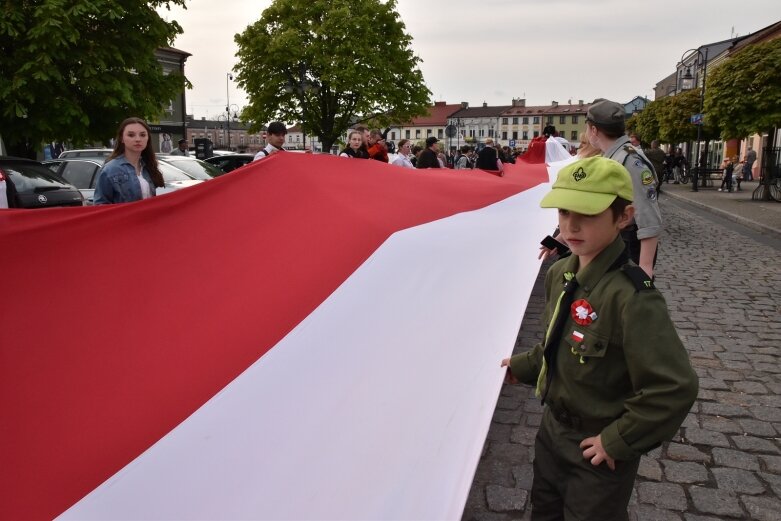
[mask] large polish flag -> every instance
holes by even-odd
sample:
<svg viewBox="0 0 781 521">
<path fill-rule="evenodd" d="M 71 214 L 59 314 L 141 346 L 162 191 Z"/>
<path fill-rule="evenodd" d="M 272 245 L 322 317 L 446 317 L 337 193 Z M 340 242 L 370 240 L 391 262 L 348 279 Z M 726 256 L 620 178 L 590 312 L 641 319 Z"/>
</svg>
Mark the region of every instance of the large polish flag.
<svg viewBox="0 0 781 521">
<path fill-rule="evenodd" d="M 376 162 L 287 153 L 274 156 L 198 186 L 132 204 L 93 207 L 0 211 L 0 519 L 458 519 L 461 515 L 503 379 L 499 361 L 511 351 L 539 266 L 538 243 L 554 226 L 556 213 L 538 206 L 560 164 L 509 164 L 504 178 L 482 171 L 408 170 Z"/>
</svg>

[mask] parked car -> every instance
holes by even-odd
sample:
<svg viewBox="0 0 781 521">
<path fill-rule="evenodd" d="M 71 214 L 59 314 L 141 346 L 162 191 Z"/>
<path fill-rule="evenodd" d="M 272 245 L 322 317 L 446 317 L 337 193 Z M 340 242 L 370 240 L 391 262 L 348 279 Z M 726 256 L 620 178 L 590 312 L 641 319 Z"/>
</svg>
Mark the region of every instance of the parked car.
<svg viewBox="0 0 781 521">
<path fill-rule="evenodd" d="M 203 161 L 213 165 L 226 173 L 236 169 L 249 163 L 254 160 L 254 154 L 230 154 L 228 155 L 217 155 Z"/>
<path fill-rule="evenodd" d="M 53 173 L 45 166 L 37 161 L 6 156 L 0 158 L 0 173 L 7 183 L 14 184 L 7 192 L 11 196 L 7 202 L 9 207 L 26 208 L 35 208 L 61 206 L 83 206 L 84 198 L 78 189 Z"/>
<path fill-rule="evenodd" d="M 175 167 L 196 179 L 209 180 L 213 178 L 224 174 L 225 172 L 211 164 L 193 157 L 157 154 L 158 163 L 164 163 Z"/>
<path fill-rule="evenodd" d="M 112 149 L 105 148 L 107 149 L 79 149 L 63 151 L 58 158 L 52 158 L 55 159 L 87 158 L 98 158 L 105 159 L 109 157 L 113 151 Z"/>
<path fill-rule="evenodd" d="M 86 205 L 92 205 L 94 201 L 94 192 L 100 169 L 103 165 L 104 159 L 57 159 L 44 162 L 45 166 L 58 175 L 78 188 L 82 195 Z M 158 196 L 203 182 L 201 179 L 196 179 L 175 167 L 162 162 L 158 162 L 159 169 L 163 175 L 165 187 L 155 189 Z"/>
</svg>

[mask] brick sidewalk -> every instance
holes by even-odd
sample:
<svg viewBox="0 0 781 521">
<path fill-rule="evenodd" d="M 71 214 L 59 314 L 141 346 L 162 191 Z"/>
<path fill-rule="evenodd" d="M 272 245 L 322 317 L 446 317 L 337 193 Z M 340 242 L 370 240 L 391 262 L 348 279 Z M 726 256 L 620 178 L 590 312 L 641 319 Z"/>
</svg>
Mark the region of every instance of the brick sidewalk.
<svg viewBox="0 0 781 521">
<path fill-rule="evenodd" d="M 781 270 L 775 260 L 779 251 L 768 252 L 768 246 L 738 231 L 692 212 L 676 201 L 684 200 L 683 189 L 669 189 L 668 196 L 680 195 L 675 202 L 662 196 L 660 203 L 666 223 L 657 265 L 657 284 L 667 301 L 672 316 L 701 381 L 698 399 L 675 439 L 643 457 L 630 506 L 631 520 L 709 521 L 723 519 L 747 519 L 765 521 L 781 519 L 781 369 L 778 346 L 781 342 L 781 311 L 776 289 L 781 287 Z M 534 436 L 541 417 L 541 408 L 530 387 L 504 385 L 463 515 L 464 520 L 506 521 L 529 518 L 529 493 L 531 486 Z M 711 189 L 696 193 L 686 192 L 726 214 L 743 218 L 734 205 L 751 205 L 748 211 L 770 223 L 774 217 L 763 218 L 764 211 L 781 212 L 781 203 L 749 203 L 741 194 L 724 194 Z M 525 351 L 542 338 L 542 328 L 539 322 L 543 304 L 542 269 L 524 318 L 515 352 Z"/>
</svg>

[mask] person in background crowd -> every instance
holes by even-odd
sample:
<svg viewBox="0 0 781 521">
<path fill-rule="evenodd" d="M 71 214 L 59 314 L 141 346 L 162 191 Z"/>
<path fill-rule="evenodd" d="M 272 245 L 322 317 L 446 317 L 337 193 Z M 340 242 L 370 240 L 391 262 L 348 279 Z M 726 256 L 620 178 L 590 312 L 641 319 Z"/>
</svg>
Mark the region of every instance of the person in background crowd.
<svg viewBox="0 0 781 521">
<path fill-rule="evenodd" d="M 266 133 L 266 138 L 267 144 L 265 148 L 260 150 L 254 157 L 253 161 L 261 160 L 271 155 L 285 151 L 283 147 L 287 133 L 287 129 L 285 125 L 279 121 L 276 121 L 269 123 Z"/>
<path fill-rule="evenodd" d="M 735 166 L 734 162 L 736 158 L 725 157 L 721 167 L 723 171 L 723 175 L 722 182 L 718 191 L 721 192 L 725 191 L 732 192 L 732 182 L 733 174 Z"/>
<path fill-rule="evenodd" d="M 576 157 L 580 159 L 601 155 L 601 150 L 593 146 L 588 140 L 588 133 L 584 131 L 580 133 L 580 146 L 578 147 Z"/>
<path fill-rule="evenodd" d="M 753 181 L 753 166 L 756 161 L 757 157 L 757 153 L 753 150 L 752 146 L 748 145 L 744 160 L 745 161 L 743 173 L 744 175 L 744 180 L 749 181 Z"/>
<path fill-rule="evenodd" d="M 184 156 L 189 157 L 189 144 L 187 140 L 183 138 L 178 141 L 178 147 L 170 153 L 171 155 L 178 156 Z"/>
<path fill-rule="evenodd" d="M 410 160 L 409 156 L 411 155 L 411 144 L 410 140 L 406 139 L 402 139 L 398 144 L 398 154 L 392 163 L 393 165 L 400 166 L 406 168 L 415 168 L 415 167 Z"/>
<path fill-rule="evenodd" d="M 471 169 L 472 167 L 470 155 L 471 149 L 470 145 L 462 145 L 460 149 L 459 154 L 456 158 L 454 168 L 458 170 Z"/>
<path fill-rule="evenodd" d="M 658 140 L 652 140 L 650 149 L 644 149 L 644 153 L 653 166 L 657 177 L 657 191 L 660 191 L 660 187 L 665 174 L 665 153 L 660 147 Z"/>
<path fill-rule="evenodd" d="M 441 168 L 446 168 L 447 163 L 447 159 L 444 153 L 442 152 L 438 152 L 437 154 L 437 158 Z"/>
<path fill-rule="evenodd" d="M 358 130 L 353 130 L 349 132 L 348 143 L 339 155 L 339 157 L 343 157 L 361 159 L 369 159 L 368 153 L 365 149 L 363 141 L 364 133 Z"/>
<path fill-rule="evenodd" d="M 157 188 L 165 186 L 163 177 L 159 169 L 155 153 L 150 139 L 151 131 L 147 123 L 139 118 L 132 117 L 123 121 L 118 130 L 115 148 L 100 171 L 94 194 L 94 205 L 131 202 L 153 197 Z"/>
<path fill-rule="evenodd" d="M 674 184 L 679 184 L 681 181 L 682 175 L 686 166 L 686 159 L 683 155 L 681 148 L 676 148 L 675 153 L 672 159 L 672 164 L 674 180 Z"/>
<path fill-rule="evenodd" d="M 417 162 L 419 157 L 423 150 L 423 149 L 424 148 L 419 145 L 415 145 L 411 147 L 412 156 L 410 160 L 413 165 L 413 166 L 417 167 Z"/>
<path fill-rule="evenodd" d="M 740 163 L 736 164 L 734 169 L 733 176 L 733 181 L 736 186 L 736 191 L 742 191 L 741 185 L 744 175 L 744 171 L 745 161 L 741 161 Z M 737 156 L 733 159 L 737 161 Z"/>
<path fill-rule="evenodd" d="M 354 130 L 361 132 L 363 141 L 362 147 L 366 153 L 368 158 L 368 143 L 370 135 L 370 131 L 369 131 L 368 127 L 362 124 L 354 126 Z"/>
<path fill-rule="evenodd" d="M 589 107 L 586 118 L 586 132 L 590 143 L 602 151 L 603 156 L 614 160 L 623 165 L 630 173 L 634 190 L 634 204 L 635 210 L 634 221 L 622 233 L 630 258 L 644 270 L 649 277 L 653 277 L 653 271 L 656 261 L 659 236 L 662 231 L 662 220 L 657 198 L 656 187 L 657 181 L 651 164 L 642 152 L 631 146 L 625 133 L 625 110 L 622 104 L 607 100 L 602 100 Z"/>
<path fill-rule="evenodd" d="M 515 164 L 515 158 L 509 146 L 503 146 L 502 149 L 503 162 L 509 163 L 511 164 Z"/>
<path fill-rule="evenodd" d="M 53 146 L 52 153 L 52 158 L 54 159 L 59 158 L 59 157 L 65 149 L 65 148 L 62 142 L 55 142 Z"/>
<path fill-rule="evenodd" d="M 640 139 L 636 133 L 634 132 L 630 132 L 629 137 L 629 141 L 632 146 L 639 150 L 643 150 L 642 144 Z"/>
<path fill-rule="evenodd" d="M 431 136 L 426 139 L 426 148 L 421 151 L 416 163 L 416 168 L 420 169 L 429 168 L 442 168 L 438 158 L 439 149 L 438 144 L 438 138 Z"/>
<path fill-rule="evenodd" d="M 389 162 L 388 153 L 388 149 L 385 143 L 384 137 L 380 131 L 375 129 L 369 132 L 367 146 L 368 158 L 387 163 Z"/>
<path fill-rule="evenodd" d="M 490 171 L 494 171 L 503 172 L 503 166 L 495 147 L 493 139 L 489 137 L 485 141 L 485 146 L 478 154 L 475 168 Z"/>
<path fill-rule="evenodd" d="M 160 152 L 165 154 L 172 152 L 172 142 L 170 134 L 166 133 L 162 133 L 161 138 L 160 148 Z"/>
</svg>

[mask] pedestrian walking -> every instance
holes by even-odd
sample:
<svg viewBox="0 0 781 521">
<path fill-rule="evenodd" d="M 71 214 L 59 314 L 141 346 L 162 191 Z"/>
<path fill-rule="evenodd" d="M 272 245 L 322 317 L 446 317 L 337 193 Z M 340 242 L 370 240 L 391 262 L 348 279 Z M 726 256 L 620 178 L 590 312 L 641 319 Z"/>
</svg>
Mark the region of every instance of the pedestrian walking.
<svg viewBox="0 0 781 521">
<path fill-rule="evenodd" d="M 183 138 L 178 141 L 178 147 L 172 151 L 170 155 L 177 156 L 182 156 L 189 157 L 189 144 L 187 140 Z"/>
<path fill-rule="evenodd" d="M 439 151 L 438 142 L 439 141 L 435 136 L 431 136 L 426 139 L 426 148 L 421 151 L 416 162 L 416 168 L 420 169 L 429 168 L 442 168 L 438 156 Z"/>
<path fill-rule="evenodd" d="M 118 130 L 114 148 L 99 173 L 94 194 L 94 205 L 131 202 L 155 196 L 155 190 L 164 186 L 163 176 L 159 169 L 155 153 L 150 139 L 151 131 L 147 123 L 139 118 L 131 117 L 122 122 Z"/>
<path fill-rule="evenodd" d="M 722 182 L 718 191 L 721 192 L 723 191 L 732 192 L 732 180 L 734 168 L 733 158 L 726 157 L 721 166 L 723 173 Z"/>
<path fill-rule="evenodd" d="M 749 144 L 745 157 L 744 176 L 744 180 L 753 181 L 753 166 L 757 158 L 757 154 Z"/>
<path fill-rule="evenodd" d="M 485 147 L 478 152 L 475 168 L 490 171 L 494 171 L 503 172 L 503 165 L 499 157 L 497 149 L 495 148 L 493 139 L 489 137 L 485 141 Z"/>
<path fill-rule="evenodd" d="M 459 154 L 456 158 L 454 164 L 454 168 L 457 170 L 463 170 L 472 168 L 471 160 L 469 156 L 471 149 L 470 145 L 462 145 L 459 150 Z"/>
<path fill-rule="evenodd" d="M 627 509 L 642 454 L 673 438 L 697 397 L 698 380 L 668 312 L 666 302 L 644 270 L 628 260 L 620 230 L 633 221 L 633 198 L 637 190 L 629 173 L 621 164 L 601 156 L 576 161 L 561 169 L 551 191 L 541 201 L 542 208 L 558 208 L 560 229 L 573 254 L 553 264 L 545 276 L 546 298 L 545 316 L 549 319 L 544 341 L 529 351 L 503 360 L 500 365 L 507 368 L 505 382 L 533 384 L 545 407 L 535 442 L 531 499 L 533 520 L 589 519 L 610 520 L 628 519 Z"/>
</svg>

